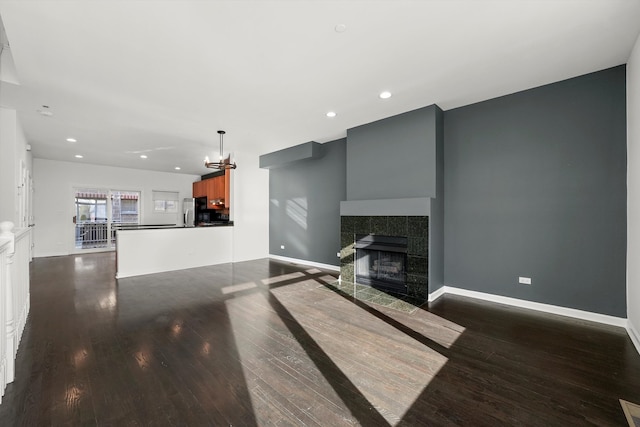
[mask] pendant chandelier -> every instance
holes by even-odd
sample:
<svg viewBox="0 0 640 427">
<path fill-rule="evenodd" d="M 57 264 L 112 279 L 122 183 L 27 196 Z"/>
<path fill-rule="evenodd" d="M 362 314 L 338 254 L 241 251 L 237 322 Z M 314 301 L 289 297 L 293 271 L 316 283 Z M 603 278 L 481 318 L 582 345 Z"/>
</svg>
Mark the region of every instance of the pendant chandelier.
<svg viewBox="0 0 640 427">
<path fill-rule="evenodd" d="M 223 136 L 226 132 L 223 130 L 218 130 L 217 132 L 220 136 L 220 157 L 218 162 L 210 162 L 207 156 L 205 160 L 205 166 L 208 168 L 221 170 L 232 169 L 236 169 L 237 166 L 235 162 L 231 163 L 230 159 L 231 155 L 230 155 L 225 159 L 223 159 L 223 152 L 224 154 L 223 145 Z"/>
</svg>

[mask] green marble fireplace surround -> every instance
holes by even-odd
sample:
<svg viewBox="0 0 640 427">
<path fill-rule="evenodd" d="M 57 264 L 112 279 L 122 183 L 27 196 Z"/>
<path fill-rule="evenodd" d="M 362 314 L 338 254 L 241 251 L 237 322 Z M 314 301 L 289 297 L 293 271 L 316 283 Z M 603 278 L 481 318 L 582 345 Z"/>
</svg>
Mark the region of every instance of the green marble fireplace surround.
<svg viewBox="0 0 640 427">
<path fill-rule="evenodd" d="M 356 283 L 354 270 L 355 250 L 354 245 L 357 234 L 368 234 L 385 236 L 406 237 L 408 242 L 406 268 L 407 296 L 418 301 L 427 301 L 429 292 L 428 288 L 429 264 L 428 260 L 429 234 L 429 216 L 383 216 L 377 215 L 375 216 L 341 216 L 341 242 L 340 273 L 341 283 Z"/>
</svg>

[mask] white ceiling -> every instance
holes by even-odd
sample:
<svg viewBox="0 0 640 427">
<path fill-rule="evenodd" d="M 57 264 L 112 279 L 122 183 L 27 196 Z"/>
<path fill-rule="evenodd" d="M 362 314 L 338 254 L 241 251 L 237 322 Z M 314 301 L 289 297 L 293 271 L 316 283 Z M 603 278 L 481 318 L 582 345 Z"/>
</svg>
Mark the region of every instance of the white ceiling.
<svg viewBox="0 0 640 427">
<path fill-rule="evenodd" d="M 112 0 L 106 1 L 0 0 L 0 13 L 10 45 L 2 54 L 3 62 L 12 56 L 19 85 L 1 82 L 0 105 L 16 109 L 35 157 L 173 172 L 180 165 L 181 173 L 202 174 L 209 172 L 202 163 L 205 156 L 218 158 L 218 129 L 226 129 L 225 148 L 236 156 L 260 154 L 309 141 L 324 142 L 345 136 L 346 129 L 434 103 L 446 110 L 625 63 L 640 31 L 640 0 L 515 0 L 259 1 Z M 46 104 L 54 115 L 46 118 L 36 111 Z M 377 98 L 382 89 L 394 94 L 387 101 Z M 338 113 L 334 119 L 324 116 L 330 109 Z M 340 24 L 347 26 L 344 32 L 335 31 Z M 67 137 L 77 138 L 77 143 L 66 142 Z"/>
</svg>

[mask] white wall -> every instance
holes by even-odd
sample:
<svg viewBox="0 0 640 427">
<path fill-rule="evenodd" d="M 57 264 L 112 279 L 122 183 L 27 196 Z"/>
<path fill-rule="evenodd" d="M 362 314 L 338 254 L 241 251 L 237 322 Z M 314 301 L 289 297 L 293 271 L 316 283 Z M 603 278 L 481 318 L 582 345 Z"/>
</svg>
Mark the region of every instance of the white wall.
<svg viewBox="0 0 640 427">
<path fill-rule="evenodd" d="M 192 183 L 200 178 L 199 176 L 103 166 L 40 159 L 36 158 L 33 162 L 34 174 L 34 215 L 35 229 L 34 240 L 35 257 L 65 255 L 73 252 L 74 240 L 74 225 L 72 221 L 74 214 L 74 202 L 73 187 L 81 187 L 120 190 L 142 191 L 141 223 L 146 224 L 174 223 L 182 224 L 182 207 L 176 214 L 154 213 L 152 198 L 152 190 L 179 192 L 179 200 L 192 195 Z"/>
<path fill-rule="evenodd" d="M 627 106 L 628 170 L 627 187 L 628 194 L 627 221 L 628 226 L 627 233 L 627 314 L 630 332 L 636 346 L 640 353 L 640 261 L 640 211 L 640 36 L 637 40 L 627 65 Z"/>
<path fill-rule="evenodd" d="M 269 179 L 268 170 L 259 168 L 259 154 L 254 152 L 235 152 L 235 158 L 238 168 L 232 172 L 232 214 L 234 221 L 233 258 L 235 262 L 268 257 L 269 232 Z"/>
<path fill-rule="evenodd" d="M 28 173 L 31 168 L 31 153 L 26 151 L 27 143 L 15 110 L 0 107 L 0 221 L 12 221 L 16 227 L 26 227 L 28 218 L 18 217 L 20 198 L 27 189 L 21 185 L 21 164 L 25 165 Z"/>
<path fill-rule="evenodd" d="M 10 221 L 15 222 L 15 197 L 14 186 L 15 182 L 14 177 L 14 171 L 16 162 L 15 137 L 16 111 L 0 108 L 0 221 Z"/>
<path fill-rule="evenodd" d="M 74 234 L 72 219 L 74 212 L 73 187 L 82 187 L 142 191 L 142 223 L 148 224 L 169 223 L 182 223 L 181 212 L 175 215 L 154 213 L 151 197 L 152 190 L 179 191 L 181 199 L 192 195 L 192 182 L 199 180 L 200 176 L 157 172 L 47 160 L 35 158 L 34 163 L 35 251 L 35 257 L 65 255 L 73 252 Z M 258 168 L 258 153 L 246 152 L 234 155 L 239 168 L 232 172 L 232 216 L 234 221 L 232 251 L 234 262 L 268 257 L 268 171 Z"/>
</svg>

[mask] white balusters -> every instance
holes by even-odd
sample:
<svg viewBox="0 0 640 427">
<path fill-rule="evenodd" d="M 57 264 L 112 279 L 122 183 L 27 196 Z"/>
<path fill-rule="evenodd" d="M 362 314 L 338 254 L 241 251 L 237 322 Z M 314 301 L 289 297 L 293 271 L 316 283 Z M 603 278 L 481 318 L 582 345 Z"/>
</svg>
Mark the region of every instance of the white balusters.
<svg viewBox="0 0 640 427">
<path fill-rule="evenodd" d="M 27 228 L 13 232 L 13 222 L 0 222 L 0 399 L 4 392 L 6 385 L 14 380 L 15 372 L 14 367 L 18 346 L 27 321 L 30 305 L 29 279 L 30 237 L 31 229 Z"/>
<path fill-rule="evenodd" d="M 29 274 L 30 242 L 30 237 L 31 229 L 25 228 L 15 233 L 15 247 L 14 264 L 15 282 L 14 291 L 15 309 L 16 320 L 14 340 L 16 349 L 17 349 L 25 327 L 30 307 L 30 288 L 29 290 L 30 278 Z"/>
<path fill-rule="evenodd" d="M 7 363 L 7 350 L 6 327 L 5 323 L 6 315 L 6 290 L 10 276 L 8 265 L 9 250 L 13 240 L 0 236 L 0 402 L 7 383 Z"/>
</svg>

